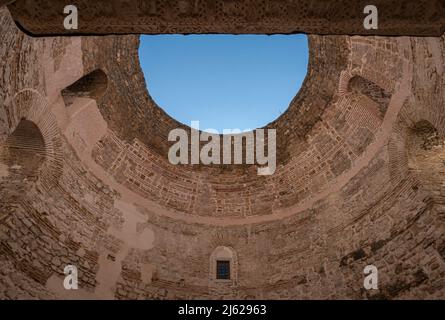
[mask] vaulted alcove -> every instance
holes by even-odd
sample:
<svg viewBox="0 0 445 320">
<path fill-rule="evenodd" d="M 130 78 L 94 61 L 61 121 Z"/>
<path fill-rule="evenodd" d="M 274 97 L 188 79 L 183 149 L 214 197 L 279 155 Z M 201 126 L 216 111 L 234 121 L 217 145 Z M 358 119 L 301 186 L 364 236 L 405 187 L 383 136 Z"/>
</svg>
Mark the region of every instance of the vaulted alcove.
<svg viewBox="0 0 445 320">
<path fill-rule="evenodd" d="M 76 98 L 89 98 L 97 100 L 103 96 L 107 89 L 108 84 L 108 80 L 107 76 L 104 71 L 98 69 L 89 73 L 78 80 L 66 88 L 62 90 L 62 96 L 67 107 L 73 104 Z"/>
<path fill-rule="evenodd" d="M 15 170 L 20 170 L 21 173 L 29 177 L 37 176 L 38 170 L 45 160 L 46 155 L 45 144 L 41 131 L 34 122 L 22 118 L 17 127 L 7 139 L 6 143 L 7 149 L 6 148 L 5 162 Z"/>
<path fill-rule="evenodd" d="M 350 79 L 349 84 L 349 89 L 352 93 L 363 95 L 367 97 L 376 103 L 377 103 L 380 114 L 382 118 L 383 118 L 387 110 L 391 96 L 387 91 L 375 83 L 371 81 L 360 76 L 355 76 Z"/>
<path fill-rule="evenodd" d="M 408 164 L 409 170 L 415 174 L 421 185 L 429 194 L 433 198 L 438 197 L 445 198 L 445 189 L 443 183 L 445 180 L 445 138 L 440 136 L 436 128 L 428 120 L 420 120 L 410 130 L 407 138 L 408 154 Z"/>
</svg>

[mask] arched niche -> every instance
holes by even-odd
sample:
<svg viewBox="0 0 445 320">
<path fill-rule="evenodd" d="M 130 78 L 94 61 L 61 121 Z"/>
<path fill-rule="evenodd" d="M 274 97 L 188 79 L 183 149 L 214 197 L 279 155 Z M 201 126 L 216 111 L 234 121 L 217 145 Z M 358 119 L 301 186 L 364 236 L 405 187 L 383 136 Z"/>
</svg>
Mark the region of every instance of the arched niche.
<svg viewBox="0 0 445 320">
<path fill-rule="evenodd" d="M 348 91 L 353 92 L 351 93 L 362 95 L 367 97 L 373 101 L 377 104 L 378 108 L 381 118 L 383 118 L 386 113 L 389 103 L 391 96 L 392 95 L 375 83 L 369 80 L 355 74 L 349 81 L 348 86 Z"/>
<path fill-rule="evenodd" d="M 46 148 L 44 138 L 38 126 L 32 121 L 23 118 L 18 124 L 14 131 L 8 136 L 4 150 L 4 162 L 15 171 L 27 176 L 29 178 L 37 176 L 39 169 L 45 161 L 46 157 Z"/>
<path fill-rule="evenodd" d="M 62 90 L 62 96 L 65 103 L 67 107 L 73 104 L 77 98 L 90 98 L 96 100 L 100 99 L 105 93 L 107 89 L 108 85 L 108 78 L 106 74 L 102 70 L 98 69 L 89 73 L 78 80 L 69 86 Z"/>
<path fill-rule="evenodd" d="M 409 129 L 407 139 L 408 167 L 410 171 L 414 174 L 419 181 L 423 189 L 429 192 L 432 197 L 439 196 L 445 198 L 445 190 L 443 183 L 445 180 L 445 138 L 439 135 L 438 130 L 428 120 L 422 120 L 417 122 Z"/>
</svg>

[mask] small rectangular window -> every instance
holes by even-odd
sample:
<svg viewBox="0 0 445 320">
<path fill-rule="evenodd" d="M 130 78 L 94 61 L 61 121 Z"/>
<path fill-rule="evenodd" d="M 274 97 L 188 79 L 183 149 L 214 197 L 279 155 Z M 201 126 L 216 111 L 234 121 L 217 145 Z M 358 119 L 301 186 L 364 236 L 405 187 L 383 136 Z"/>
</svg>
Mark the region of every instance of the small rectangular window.
<svg viewBox="0 0 445 320">
<path fill-rule="evenodd" d="M 217 261 L 216 270 L 217 279 L 221 279 L 230 280 L 230 261 Z"/>
</svg>

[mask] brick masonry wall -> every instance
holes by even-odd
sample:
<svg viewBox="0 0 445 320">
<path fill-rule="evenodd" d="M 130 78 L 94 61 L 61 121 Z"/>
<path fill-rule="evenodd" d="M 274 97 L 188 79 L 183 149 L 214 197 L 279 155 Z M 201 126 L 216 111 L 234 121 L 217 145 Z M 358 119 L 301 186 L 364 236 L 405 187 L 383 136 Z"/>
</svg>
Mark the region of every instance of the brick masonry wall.
<svg viewBox="0 0 445 320">
<path fill-rule="evenodd" d="M 73 38 L 30 38 L 17 29 L 6 9 L 0 9 L 0 43 L 0 155 L 7 151 L 7 138 L 15 129 L 22 113 L 37 125 L 45 141 L 46 158 L 36 179 L 31 179 L 22 168 L 0 161 L 0 299 L 101 298 L 130 299 L 224 298 L 303 299 L 327 298 L 370 299 L 445 298 L 444 186 L 445 147 L 444 38 L 407 38 L 324 36 L 310 36 L 311 63 L 306 81 L 286 113 L 268 127 L 277 129 L 279 163 L 276 173 L 269 177 L 259 177 L 252 166 L 237 168 L 171 165 L 166 158 L 168 132 L 178 124 L 160 109 L 149 96 L 137 59 L 138 36 L 120 36 Z M 87 106 L 78 110 L 99 119 L 96 127 L 80 126 L 62 98 L 62 90 L 97 68 L 104 71 L 108 79 L 106 92 L 95 100 L 84 100 Z M 236 255 L 237 278 L 229 283 L 215 283 L 210 270 L 212 252 L 220 246 L 232 248 Z M 79 268 L 79 291 L 63 290 L 63 267 L 72 263 Z M 363 288 L 363 267 L 374 264 L 379 269 L 379 290 L 367 291 Z M 421 134 L 417 128 L 422 121 L 427 121 L 433 129 L 430 135 Z M 97 141 L 85 139 L 92 130 L 105 133 Z M 365 79 L 366 85 L 351 85 L 351 79 Z M 385 100 L 374 99 L 381 92 Z"/>
</svg>

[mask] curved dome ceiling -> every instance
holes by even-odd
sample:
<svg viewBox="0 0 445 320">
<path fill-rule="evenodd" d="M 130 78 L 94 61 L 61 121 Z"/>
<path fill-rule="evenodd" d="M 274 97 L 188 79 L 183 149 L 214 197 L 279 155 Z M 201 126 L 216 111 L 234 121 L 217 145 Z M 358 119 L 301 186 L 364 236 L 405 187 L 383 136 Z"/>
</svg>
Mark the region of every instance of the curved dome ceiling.
<svg viewBox="0 0 445 320">
<path fill-rule="evenodd" d="M 6 162 L 0 162 L 0 299 L 256 299 L 443 299 L 445 291 L 443 284 L 445 250 L 443 216 L 445 197 L 443 160 L 445 127 L 444 38 L 387 37 L 309 36 L 310 58 L 307 78 L 285 113 L 266 127 L 277 130 L 278 165 L 275 175 L 259 177 L 251 167 L 239 169 L 186 165 L 176 166 L 167 161 L 168 133 L 180 125 L 153 102 L 146 87 L 138 58 L 139 36 L 76 37 L 30 38 L 18 30 L 6 9 L 0 8 L 1 43 L 8 44 L 0 53 L 0 112 L 0 158 L 6 155 Z M 62 286 L 64 269 L 68 263 L 79 267 L 79 290 L 65 290 Z M 372 265 L 379 269 L 379 290 L 364 291 L 364 267 Z M 226 19 L 223 23 L 246 33 L 255 30 L 248 25 L 229 24 L 235 19 Z M 267 30 L 290 27 L 286 20 L 279 20 Z M 189 24 L 203 34 L 210 24 Z M 230 281 L 223 280 L 218 270 L 230 269 Z M 218 261 L 231 260 L 218 269 Z M 166 16 L 177 9 L 166 7 Z M 242 14 L 247 6 L 235 10 Z M 19 152 L 25 146 L 30 153 Z M 91 20 L 100 27 L 101 20 Z M 168 31 L 173 26 L 161 24 Z"/>
</svg>

